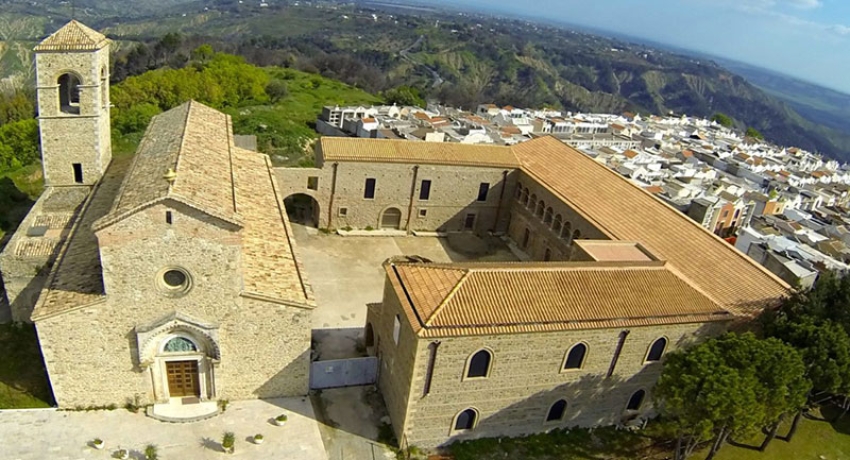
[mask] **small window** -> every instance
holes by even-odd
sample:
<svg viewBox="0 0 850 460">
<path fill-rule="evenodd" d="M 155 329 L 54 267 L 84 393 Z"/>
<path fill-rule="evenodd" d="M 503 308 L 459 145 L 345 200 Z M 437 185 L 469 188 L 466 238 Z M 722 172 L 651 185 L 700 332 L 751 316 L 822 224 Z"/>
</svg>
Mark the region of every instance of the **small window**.
<svg viewBox="0 0 850 460">
<path fill-rule="evenodd" d="M 667 343 L 666 339 L 662 337 L 656 340 L 651 346 L 647 355 L 646 362 L 653 362 L 660 361 L 666 348 Z"/>
<path fill-rule="evenodd" d="M 581 231 L 578 229 L 577 229 L 573 232 L 572 237 L 572 239 L 575 240 L 579 239 L 581 236 Z"/>
<path fill-rule="evenodd" d="M 537 198 L 536 194 L 532 194 L 530 197 L 528 203 L 527 201 L 527 206 L 529 210 L 533 210 L 533 208 L 537 203 Z"/>
<path fill-rule="evenodd" d="M 475 225 L 476 215 L 477 214 L 471 213 L 467 214 L 466 215 L 464 221 L 464 229 L 467 230 L 473 230 Z"/>
<path fill-rule="evenodd" d="M 431 184 L 431 180 L 422 180 L 420 190 L 419 199 L 424 201 L 429 200 L 430 196 Z"/>
<path fill-rule="evenodd" d="M 427 215 L 427 209 L 419 209 L 418 214 L 419 217 L 426 217 Z"/>
<path fill-rule="evenodd" d="M 372 178 L 367 178 L 365 182 L 364 197 L 366 199 L 374 199 L 375 195 L 376 179 Z"/>
<path fill-rule="evenodd" d="M 399 341 L 401 324 L 399 315 L 394 316 L 393 331 L 393 339 L 395 344 L 398 345 Z"/>
<path fill-rule="evenodd" d="M 572 227 L 570 222 L 565 222 L 563 226 L 562 233 L 562 235 L 561 233 L 563 239 L 568 240 L 570 239 Z"/>
<path fill-rule="evenodd" d="M 311 190 L 318 190 L 319 178 L 316 176 L 309 176 L 307 180 L 307 188 Z"/>
<path fill-rule="evenodd" d="M 544 261 L 546 262 L 551 261 L 551 252 L 549 248 L 546 248 L 545 250 L 544 257 Z"/>
<path fill-rule="evenodd" d="M 522 204 L 527 207 L 529 202 L 529 190 L 525 187 L 522 192 L 522 196 L 521 201 Z"/>
<path fill-rule="evenodd" d="M 61 112 L 71 114 L 80 114 L 80 79 L 74 75 L 66 73 L 60 76 L 57 81 L 59 88 L 59 107 Z"/>
<path fill-rule="evenodd" d="M 561 421 L 564 417 L 567 406 L 567 402 L 562 399 L 554 403 L 550 408 L 546 418 L 546 422 L 550 422 Z"/>
<path fill-rule="evenodd" d="M 486 350 L 481 350 L 473 354 L 470 359 L 466 375 L 467 378 L 480 378 L 487 377 L 489 374 L 492 356 L 490 352 Z"/>
<path fill-rule="evenodd" d="M 166 223 L 170 225 L 171 224 L 173 223 L 172 214 L 172 212 L 170 211 L 166 211 L 165 216 Z"/>
<path fill-rule="evenodd" d="M 161 290 L 166 296 L 173 297 L 178 297 L 187 293 L 191 289 L 192 281 L 187 271 L 179 268 L 166 268 L 159 272 L 158 284 Z"/>
<path fill-rule="evenodd" d="M 82 165 L 79 163 L 72 163 L 74 178 L 75 183 L 82 184 L 83 182 L 83 174 Z"/>
<path fill-rule="evenodd" d="M 569 351 L 565 360 L 564 367 L 565 370 L 576 369 L 582 368 L 585 358 L 587 350 L 587 346 L 582 343 L 578 343 L 572 347 Z"/>
<path fill-rule="evenodd" d="M 627 410 L 632 411 L 639 411 L 641 407 L 645 397 L 645 391 L 641 389 L 635 392 L 630 398 L 627 405 Z"/>
<path fill-rule="evenodd" d="M 481 183 L 479 187 L 478 195 L 477 200 L 479 202 L 483 202 L 487 201 L 490 185 L 489 183 Z"/>
<path fill-rule="evenodd" d="M 458 414 L 456 418 L 454 426 L 454 430 L 472 430 L 475 426 L 477 421 L 478 415 L 477 411 L 471 408 L 465 410 Z"/>
<path fill-rule="evenodd" d="M 552 207 L 548 207 L 545 212 L 544 217 L 544 224 L 548 225 L 552 223 L 553 217 L 553 209 Z"/>
<path fill-rule="evenodd" d="M 554 221 L 552 225 L 552 230 L 556 235 L 560 236 L 560 234 L 562 227 L 562 216 L 559 214 L 555 216 Z"/>
<path fill-rule="evenodd" d="M 341 217 L 346 217 L 348 213 L 348 208 L 346 207 L 340 207 L 338 211 L 338 216 Z"/>
<path fill-rule="evenodd" d="M 546 206 L 544 202 L 545 201 L 540 200 L 537 205 L 536 209 L 535 214 L 537 217 L 542 219 L 544 215 L 544 211 Z"/>
</svg>

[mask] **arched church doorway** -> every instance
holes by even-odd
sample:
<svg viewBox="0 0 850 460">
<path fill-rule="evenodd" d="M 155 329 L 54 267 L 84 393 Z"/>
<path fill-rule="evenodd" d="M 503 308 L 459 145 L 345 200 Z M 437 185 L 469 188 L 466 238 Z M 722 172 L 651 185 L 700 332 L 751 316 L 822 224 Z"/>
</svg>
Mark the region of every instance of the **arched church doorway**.
<svg viewBox="0 0 850 460">
<path fill-rule="evenodd" d="M 383 229 L 399 229 L 401 224 L 401 210 L 394 208 L 389 208 L 384 211 L 381 217 L 381 223 L 380 227 Z"/>
<path fill-rule="evenodd" d="M 319 205 L 315 198 L 305 194 L 295 194 L 285 198 L 284 203 L 288 217 L 291 222 L 298 223 L 317 228 L 319 223 L 320 210 Z"/>
</svg>

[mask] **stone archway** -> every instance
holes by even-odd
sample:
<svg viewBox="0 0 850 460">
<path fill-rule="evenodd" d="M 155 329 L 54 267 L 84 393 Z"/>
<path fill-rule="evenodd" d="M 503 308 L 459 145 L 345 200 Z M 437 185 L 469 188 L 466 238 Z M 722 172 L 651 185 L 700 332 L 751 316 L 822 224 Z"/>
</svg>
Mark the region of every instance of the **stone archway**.
<svg viewBox="0 0 850 460">
<path fill-rule="evenodd" d="M 380 221 L 380 229 L 400 229 L 401 225 L 401 221 L 402 213 L 400 209 L 393 207 L 387 209 L 382 213 Z"/>
<path fill-rule="evenodd" d="M 290 222 L 298 223 L 318 228 L 320 220 L 320 207 L 318 201 L 310 195 L 299 193 L 288 196 L 284 201 L 285 208 Z"/>
</svg>

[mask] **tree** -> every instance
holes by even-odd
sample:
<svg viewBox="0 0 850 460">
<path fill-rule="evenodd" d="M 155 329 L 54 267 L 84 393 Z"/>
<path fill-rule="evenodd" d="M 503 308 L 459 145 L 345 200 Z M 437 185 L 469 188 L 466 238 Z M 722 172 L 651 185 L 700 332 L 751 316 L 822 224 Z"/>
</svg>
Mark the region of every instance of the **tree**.
<svg viewBox="0 0 850 460">
<path fill-rule="evenodd" d="M 722 126 L 729 128 L 733 126 L 734 122 L 730 117 L 725 114 L 718 112 L 710 120 L 716 122 Z"/>
<path fill-rule="evenodd" d="M 418 89 L 408 86 L 401 86 L 384 92 L 384 98 L 387 103 L 406 106 L 425 107 L 425 102 Z"/>
<path fill-rule="evenodd" d="M 39 159 L 39 139 L 38 122 L 33 118 L 3 124 L 0 128 L 0 171 L 5 170 L 13 169 L 33 163 Z"/>
<path fill-rule="evenodd" d="M 745 134 L 748 137 L 752 137 L 759 140 L 764 140 L 764 137 L 761 132 L 752 127 L 748 127 Z"/>
<path fill-rule="evenodd" d="M 287 85 L 284 81 L 277 79 L 273 79 L 266 85 L 265 92 L 269 97 L 271 101 L 275 103 L 286 97 L 289 94 Z"/>
<path fill-rule="evenodd" d="M 654 393 L 661 413 L 672 421 L 677 432 L 676 460 L 688 458 L 699 443 L 714 439 L 707 458 L 711 460 L 730 436 L 745 436 L 767 426 L 774 434 L 780 420 L 787 414 L 793 413 L 803 406 L 811 386 L 805 377 L 803 359 L 796 350 L 777 339 L 760 340 L 750 333 L 744 334 L 728 334 L 720 338 L 710 340 L 687 350 L 672 353 L 668 356 Z"/>
</svg>

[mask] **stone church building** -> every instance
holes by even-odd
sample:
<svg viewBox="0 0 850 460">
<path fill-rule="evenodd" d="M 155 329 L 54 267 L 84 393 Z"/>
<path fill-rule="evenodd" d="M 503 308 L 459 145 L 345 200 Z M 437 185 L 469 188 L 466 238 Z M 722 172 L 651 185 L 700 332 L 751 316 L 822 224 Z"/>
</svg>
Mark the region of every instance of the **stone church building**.
<svg viewBox="0 0 850 460">
<path fill-rule="evenodd" d="M 195 102 L 188 102 L 153 118 L 133 159 L 111 158 L 109 115 L 109 40 L 74 20 L 35 47 L 38 82 L 38 106 L 46 190 L 8 244 L 0 262 L 15 320 L 34 321 L 55 399 L 63 407 L 206 401 L 303 395 L 308 392 L 311 316 L 315 303 L 304 272 L 296 258 L 296 250 L 278 186 L 267 156 L 236 146 L 229 116 Z"/>
</svg>

